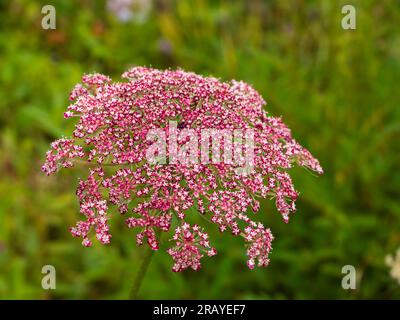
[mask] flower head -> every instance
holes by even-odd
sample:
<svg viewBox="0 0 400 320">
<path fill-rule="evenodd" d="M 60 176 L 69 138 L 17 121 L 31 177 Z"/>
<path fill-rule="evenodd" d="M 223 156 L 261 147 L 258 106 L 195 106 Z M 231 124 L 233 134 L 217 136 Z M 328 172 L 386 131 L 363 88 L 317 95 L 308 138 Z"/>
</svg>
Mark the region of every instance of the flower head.
<svg viewBox="0 0 400 320">
<path fill-rule="evenodd" d="M 222 82 L 212 77 L 204 77 L 180 70 L 159 70 L 141 67 L 136 67 L 124 73 L 125 82 L 113 82 L 109 77 L 99 74 L 85 75 L 69 96 L 72 102 L 64 117 L 79 119 L 70 139 L 60 139 L 53 143 L 41 170 L 50 175 L 63 167 L 70 167 L 79 162 L 88 164 L 90 168 L 88 179 L 79 183 L 77 192 L 84 221 L 80 221 L 71 231 L 74 236 L 81 237 L 85 246 L 91 246 L 91 229 L 95 233 L 97 240 L 105 244 L 110 242 L 107 211 L 113 205 L 126 217 L 127 227 L 139 230 L 136 239 L 139 245 L 145 242 L 156 251 L 159 247 L 158 232 L 169 232 L 173 223 L 178 224 L 173 235 L 174 246 L 167 250 L 175 262 L 173 270 L 180 271 L 189 267 L 195 270 L 200 269 L 200 260 L 204 255 L 213 256 L 217 251 L 210 246 L 207 234 L 198 225 L 190 226 L 189 221 L 198 215 L 216 224 L 221 232 L 227 230 L 235 236 L 243 236 L 246 243 L 249 267 L 266 266 L 273 236 L 262 224 L 252 221 L 253 214 L 259 210 L 259 199 L 270 197 L 275 199 L 275 204 L 286 223 L 295 209 L 295 202 L 298 196 L 288 172 L 295 164 L 306 167 L 318 173 L 323 172 L 317 160 L 293 139 L 290 131 L 279 118 L 270 116 L 263 108 L 265 101 L 250 85 L 239 81 Z M 224 136 L 216 145 L 214 137 Z M 203 152 L 203 147 L 211 144 L 212 148 Z M 152 150 L 152 158 L 155 162 L 149 161 L 149 150 Z M 158 139 L 154 139 L 154 131 L 159 133 Z M 169 129 L 175 120 L 174 131 Z M 221 148 L 225 151 L 222 157 Z"/>
</svg>

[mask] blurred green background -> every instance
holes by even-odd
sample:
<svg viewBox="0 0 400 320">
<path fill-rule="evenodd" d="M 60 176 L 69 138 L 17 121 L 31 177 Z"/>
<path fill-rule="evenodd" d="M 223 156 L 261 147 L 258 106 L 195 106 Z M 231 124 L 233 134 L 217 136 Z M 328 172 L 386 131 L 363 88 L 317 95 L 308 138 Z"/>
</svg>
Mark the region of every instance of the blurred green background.
<svg viewBox="0 0 400 320">
<path fill-rule="evenodd" d="M 350 1 L 302 0 L 250 1 L 191 1 L 131 0 L 131 9 L 116 6 L 117 1 L 49 1 L 13 0 L 0 3 L 0 298 L 21 299 L 49 299 L 72 298 L 113 299 L 127 297 L 143 251 L 135 245 L 134 232 L 126 228 L 118 216 L 112 222 L 112 245 L 104 246 L 96 243 L 92 249 L 83 248 L 78 240 L 71 237 L 67 229 L 80 219 L 75 191 L 78 176 L 86 177 L 85 169 L 62 170 L 57 176 L 47 177 L 39 170 L 50 142 L 60 136 L 71 134 L 74 121 L 62 119 L 67 106 L 69 92 L 82 74 L 96 71 L 105 73 L 117 80 L 122 72 L 134 65 L 144 65 L 158 68 L 179 67 L 205 75 L 213 75 L 225 80 L 236 78 L 252 84 L 268 102 L 267 108 L 272 115 L 282 115 L 297 140 L 309 149 L 320 161 L 326 173 L 318 179 L 299 168 L 292 172 L 297 189 L 301 192 L 297 212 L 286 226 L 271 202 L 264 202 L 258 217 L 270 227 L 276 238 L 269 268 L 249 271 L 245 263 L 245 250 L 242 241 L 208 227 L 219 255 L 205 262 L 201 271 L 176 274 L 170 271 L 173 262 L 166 252 L 158 252 L 154 257 L 140 294 L 140 298 L 183 299 L 285 299 L 323 299 L 400 298 L 400 286 L 389 274 L 390 268 L 385 265 L 385 256 L 400 247 L 400 89 L 400 3 L 394 0 L 350 0 L 357 10 L 357 30 L 341 29 L 342 5 Z M 57 269 L 57 290 L 43 290 L 41 268 L 49 263 Z M 354 265 L 357 271 L 357 290 L 342 290 L 342 266 Z M 47 3 L 56 7 L 57 30 L 43 30 L 41 9 Z"/>
</svg>

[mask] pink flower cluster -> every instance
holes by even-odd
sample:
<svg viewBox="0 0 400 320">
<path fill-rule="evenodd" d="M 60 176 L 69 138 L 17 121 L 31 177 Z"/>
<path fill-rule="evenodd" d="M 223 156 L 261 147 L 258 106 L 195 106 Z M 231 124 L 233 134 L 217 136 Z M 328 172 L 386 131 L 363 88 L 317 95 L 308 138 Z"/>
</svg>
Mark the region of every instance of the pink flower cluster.
<svg viewBox="0 0 400 320">
<path fill-rule="evenodd" d="M 173 238 L 175 245 L 168 250 L 174 261 L 173 271 L 181 271 L 189 267 L 195 270 L 200 269 L 200 260 L 204 254 L 211 256 L 217 253 L 210 245 L 207 234 L 197 225 L 191 226 L 188 221 L 194 220 L 196 215 L 217 225 L 221 232 L 228 230 L 235 236 L 242 236 L 247 244 L 248 267 L 267 266 L 271 249 L 272 234 L 262 224 L 252 221 L 253 214 L 259 210 L 259 198 L 272 198 L 286 223 L 295 209 L 295 204 L 298 194 L 287 171 L 295 164 L 306 167 L 320 174 L 323 172 L 317 160 L 293 139 L 290 131 L 279 118 L 270 116 L 263 108 L 265 101 L 252 87 L 245 83 L 236 81 L 222 82 L 212 77 L 204 77 L 180 70 L 158 70 L 150 68 L 136 67 L 123 74 L 124 82 L 112 82 L 109 77 L 100 74 L 84 75 L 81 84 L 76 85 L 69 98 L 72 102 L 64 116 L 78 119 L 71 139 L 60 139 L 52 144 L 42 169 L 47 174 L 52 174 L 62 167 L 70 167 L 76 163 L 84 163 L 91 167 L 87 181 L 80 181 L 77 192 L 83 219 L 71 231 L 74 236 L 81 237 L 85 246 L 92 245 L 90 232 L 93 230 L 98 241 L 105 244 L 110 242 L 107 211 L 109 207 L 116 206 L 120 213 L 128 215 L 126 222 L 129 228 L 138 229 L 137 244 L 146 242 L 154 251 L 159 248 L 159 232 L 169 232 L 172 225 L 176 225 Z M 146 151 L 154 142 L 147 139 L 148 132 L 153 129 L 165 128 L 170 121 L 177 121 L 179 130 L 189 128 L 197 130 L 208 129 L 252 129 L 254 133 L 254 165 L 251 172 L 245 175 L 237 173 L 238 165 L 233 163 L 186 164 L 182 163 L 151 164 L 146 161 Z"/>
<path fill-rule="evenodd" d="M 175 229 L 175 233 L 172 240 L 175 241 L 175 246 L 169 249 L 168 252 L 174 260 L 175 263 L 172 269 L 173 271 L 178 272 L 184 270 L 189 267 L 196 271 L 201 267 L 200 260 L 203 256 L 202 252 L 204 252 L 210 257 L 216 255 L 216 249 L 211 247 L 208 238 L 208 234 L 203 231 L 197 224 L 192 227 L 187 223 L 185 221 L 183 224 Z"/>
<path fill-rule="evenodd" d="M 107 223 L 108 219 L 106 215 L 108 209 L 107 200 L 103 199 L 99 186 L 99 180 L 103 179 L 104 175 L 102 168 L 97 168 L 90 171 L 89 178 L 85 181 L 80 181 L 77 191 L 77 195 L 80 200 L 80 212 L 86 217 L 86 221 L 79 221 L 71 230 L 72 235 L 76 237 L 80 237 L 83 239 L 82 244 L 85 246 L 91 246 L 92 243 L 88 236 L 88 234 L 91 228 L 95 229 L 96 237 L 102 244 L 109 244 L 111 236 L 109 233 L 109 227 Z"/>
<path fill-rule="evenodd" d="M 271 244 L 273 237 L 269 229 L 265 229 L 265 227 L 260 223 L 249 222 L 251 223 L 245 228 L 244 233 L 244 237 L 248 245 L 247 253 L 248 259 L 247 264 L 250 269 L 254 269 L 257 260 L 258 262 L 257 266 L 262 267 L 268 266 L 269 262 L 268 255 L 272 248 Z"/>
</svg>

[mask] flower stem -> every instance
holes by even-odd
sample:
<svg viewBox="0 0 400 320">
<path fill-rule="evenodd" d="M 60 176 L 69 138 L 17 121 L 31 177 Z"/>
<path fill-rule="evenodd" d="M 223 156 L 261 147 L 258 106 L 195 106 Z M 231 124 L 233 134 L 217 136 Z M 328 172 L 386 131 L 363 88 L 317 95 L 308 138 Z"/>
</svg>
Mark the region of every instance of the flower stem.
<svg viewBox="0 0 400 320">
<path fill-rule="evenodd" d="M 138 296 L 141 285 L 151 262 L 153 255 L 155 250 L 151 249 L 150 246 L 146 246 L 142 261 L 139 267 L 138 273 L 137 274 L 134 280 L 131 290 L 129 294 L 129 299 L 134 300 L 136 300 Z M 162 234 L 161 230 L 157 230 L 155 234 L 159 244 L 160 246 L 162 243 Z"/>
<path fill-rule="evenodd" d="M 148 268 L 151 262 L 154 252 L 149 246 L 146 246 L 146 247 L 143 259 L 139 267 L 139 269 L 134 281 L 133 285 L 129 294 L 129 299 L 134 300 L 136 300 L 138 296 L 141 285 L 146 274 Z"/>
</svg>

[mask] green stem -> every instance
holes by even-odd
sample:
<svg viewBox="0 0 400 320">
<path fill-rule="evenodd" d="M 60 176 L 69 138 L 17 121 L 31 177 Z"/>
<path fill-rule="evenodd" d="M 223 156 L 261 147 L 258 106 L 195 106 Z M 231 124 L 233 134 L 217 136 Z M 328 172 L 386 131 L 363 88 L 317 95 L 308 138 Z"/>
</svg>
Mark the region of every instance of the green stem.
<svg viewBox="0 0 400 320">
<path fill-rule="evenodd" d="M 115 163 L 102 163 L 100 164 L 95 161 L 93 162 L 91 162 L 79 159 L 74 159 L 73 161 L 76 163 L 83 165 L 92 166 L 110 167 L 121 166 L 127 166 L 132 164 L 130 163 L 121 163 L 123 164 Z"/>
<path fill-rule="evenodd" d="M 139 267 L 139 269 L 134 281 L 134 282 L 129 295 L 129 299 L 134 300 L 136 300 L 138 296 L 141 285 L 146 274 L 148 268 L 151 262 L 154 252 L 149 246 L 146 246 L 146 247 L 143 259 Z"/>
</svg>

